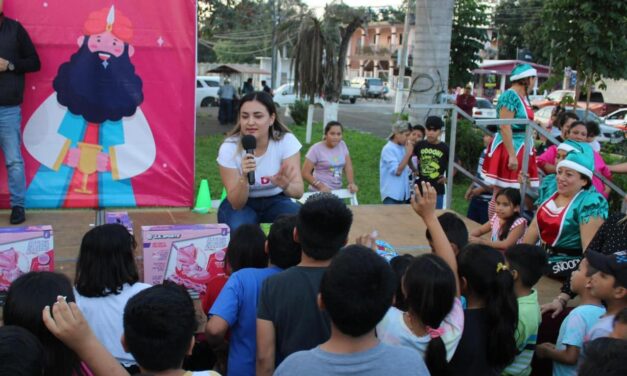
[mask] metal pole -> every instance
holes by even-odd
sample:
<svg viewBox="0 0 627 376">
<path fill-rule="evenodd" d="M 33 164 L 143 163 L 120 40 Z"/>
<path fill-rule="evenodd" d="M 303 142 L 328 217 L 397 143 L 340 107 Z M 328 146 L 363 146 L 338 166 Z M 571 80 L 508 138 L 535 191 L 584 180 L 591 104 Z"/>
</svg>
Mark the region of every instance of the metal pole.
<svg viewBox="0 0 627 376">
<path fill-rule="evenodd" d="M 402 109 L 404 81 L 406 67 L 407 53 L 409 34 L 409 24 L 410 16 L 412 12 L 412 2 L 411 0 L 407 2 L 407 6 L 404 23 L 403 34 L 403 39 L 402 44 L 401 51 L 399 55 L 400 62 L 399 63 L 399 73 L 397 78 L 397 82 L 395 103 L 394 112 L 396 113 L 400 113 Z"/>
<path fill-rule="evenodd" d="M 457 107 L 455 106 L 452 111 L 451 118 L 451 126 L 449 142 L 449 157 L 447 169 L 447 177 L 446 198 L 445 209 L 450 209 L 451 207 L 452 197 L 454 170 L 456 143 L 457 116 Z"/>
<path fill-rule="evenodd" d="M 531 148 L 532 130 L 531 126 L 527 125 L 525 133 L 524 150 L 523 160 L 521 172 L 522 172 L 522 179 L 520 191 L 521 197 L 521 208 L 523 211 L 526 209 L 525 204 L 526 193 L 528 181 L 528 177 L 527 172 L 528 172 L 529 160 Z"/>
<path fill-rule="evenodd" d="M 271 81 L 270 85 L 273 90 L 277 88 L 276 84 L 277 72 L 277 37 L 278 15 L 278 0 L 272 0 L 273 13 L 272 32 L 271 70 Z"/>
</svg>

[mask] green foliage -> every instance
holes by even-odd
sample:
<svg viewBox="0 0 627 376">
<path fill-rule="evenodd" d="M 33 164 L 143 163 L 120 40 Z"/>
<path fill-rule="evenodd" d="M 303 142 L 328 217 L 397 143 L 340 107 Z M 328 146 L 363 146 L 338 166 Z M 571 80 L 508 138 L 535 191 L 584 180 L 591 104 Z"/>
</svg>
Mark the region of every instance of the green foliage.
<svg viewBox="0 0 627 376">
<path fill-rule="evenodd" d="M 547 21 L 542 18 L 542 7 L 545 0 L 503 0 L 497 7 L 494 22 L 498 34 L 499 46 L 499 58 L 504 59 L 516 59 L 517 55 L 517 48 L 524 48 L 529 49 L 534 57 L 535 62 L 548 65 L 550 52 L 550 38 L 547 39 L 537 30 Z"/>
<path fill-rule="evenodd" d="M 463 167 L 473 174 L 476 171 L 479 158 L 484 147 L 483 144 L 483 132 L 479 129 L 472 126 L 472 123 L 464 119 L 460 119 L 457 121 L 456 144 L 456 158 Z M 450 145 L 451 123 L 449 119 L 446 125 L 446 141 L 447 145 Z M 461 173 L 457 175 L 461 177 Z"/>
<path fill-rule="evenodd" d="M 449 87 L 462 86 L 471 81 L 473 77 L 472 70 L 478 67 L 478 63 L 480 60 L 479 52 L 483 49 L 484 42 L 488 40 L 486 32 L 481 26 L 486 23 L 486 11 L 487 7 L 476 0 L 456 0 L 454 10 L 454 19 L 452 29 L 451 49 L 450 53 L 449 76 Z"/>
<path fill-rule="evenodd" d="M 294 103 L 289 105 L 290 115 L 294 121 L 295 125 L 301 125 L 306 123 L 307 117 L 308 107 L 310 102 L 303 100 L 296 100 Z"/>
<path fill-rule="evenodd" d="M 601 82 L 602 78 L 618 79 L 627 78 L 627 30 L 624 26 L 627 22 L 627 2 L 611 0 L 546 0 L 541 16 L 543 21 L 539 31 L 546 40 L 554 40 L 554 67 L 556 71 L 560 71 L 569 66 L 578 72 L 578 86 L 583 85 L 586 92 L 593 83 Z"/>
</svg>

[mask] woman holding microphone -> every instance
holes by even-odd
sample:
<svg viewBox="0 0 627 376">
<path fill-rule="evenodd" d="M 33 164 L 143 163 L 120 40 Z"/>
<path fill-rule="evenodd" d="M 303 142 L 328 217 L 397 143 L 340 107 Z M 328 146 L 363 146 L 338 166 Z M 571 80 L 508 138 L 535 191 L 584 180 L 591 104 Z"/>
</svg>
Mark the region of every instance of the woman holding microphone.
<svg viewBox="0 0 627 376">
<path fill-rule="evenodd" d="M 275 106 L 271 96 L 263 92 L 254 92 L 242 97 L 236 125 L 221 145 L 217 159 L 223 184 L 227 191 L 227 199 L 223 201 L 218 210 L 218 222 L 228 224 L 232 231 L 244 223 L 270 223 L 281 214 L 298 212 L 299 205 L 290 198 L 300 198 L 303 193 L 303 182 L 300 170 L 300 150 L 302 146 L 293 134 L 278 120 Z"/>
</svg>

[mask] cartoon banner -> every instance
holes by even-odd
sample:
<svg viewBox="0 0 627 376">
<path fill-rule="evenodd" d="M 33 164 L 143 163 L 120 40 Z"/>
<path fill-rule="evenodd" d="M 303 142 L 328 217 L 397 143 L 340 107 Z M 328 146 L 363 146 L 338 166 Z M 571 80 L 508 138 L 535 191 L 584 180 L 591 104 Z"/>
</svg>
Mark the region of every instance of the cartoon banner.
<svg viewBox="0 0 627 376">
<path fill-rule="evenodd" d="M 193 199 L 195 118 L 196 0 L 20 0 L 5 2 L 5 16 L 18 20 L 28 32 L 35 45 L 41 61 L 42 71 L 26 75 L 26 86 L 22 108 L 23 148 L 26 170 L 26 206 L 32 208 L 167 206 L 191 206 Z M 0 175 L 0 204 L 8 208 L 7 176 L 2 160 Z"/>
</svg>

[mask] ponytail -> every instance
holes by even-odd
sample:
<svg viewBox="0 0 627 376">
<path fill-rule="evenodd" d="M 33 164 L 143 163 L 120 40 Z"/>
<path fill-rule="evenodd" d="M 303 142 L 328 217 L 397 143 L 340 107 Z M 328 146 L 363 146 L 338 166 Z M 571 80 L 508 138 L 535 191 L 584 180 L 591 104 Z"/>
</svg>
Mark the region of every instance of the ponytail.
<svg viewBox="0 0 627 376">
<path fill-rule="evenodd" d="M 476 296 L 485 301 L 484 307 L 486 314 L 488 331 L 487 335 L 487 346 L 485 350 L 489 365 L 498 368 L 504 368 L 513 361 L 518 352 L 515 339 L 518 320 L 518 309 L 517 300 L 514 291 L 514 281 L 508 266 L 502 253 L 488 246 L 475 244 L 471 244 L 464 249 L 459 258 L 459 276 L 465 278 L 469 289 Z"/>
<path fill-rule="evenodd" d="M 446 354 L 447 356 L 446 348 L 443 341 L 439 336 L 435 338 L 432 337 L 427 347 L 425 355 L 425 363 L 429 371 L 432 376 L 445 376 L 450 374 L 451 372 L 447 359 Z"/>
</svg>

